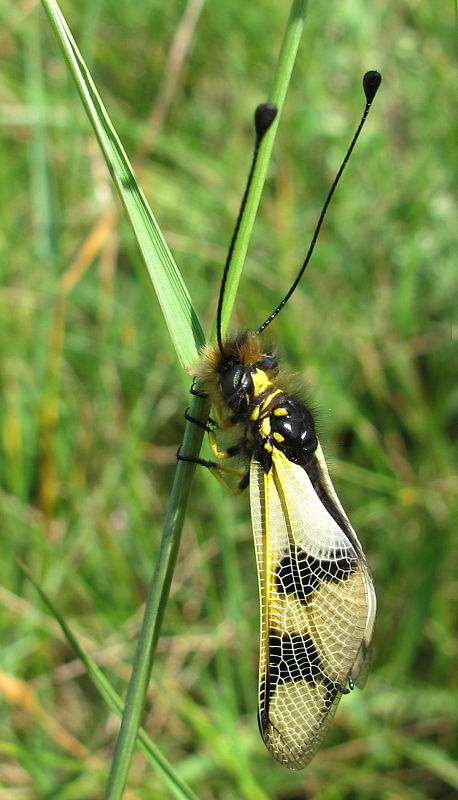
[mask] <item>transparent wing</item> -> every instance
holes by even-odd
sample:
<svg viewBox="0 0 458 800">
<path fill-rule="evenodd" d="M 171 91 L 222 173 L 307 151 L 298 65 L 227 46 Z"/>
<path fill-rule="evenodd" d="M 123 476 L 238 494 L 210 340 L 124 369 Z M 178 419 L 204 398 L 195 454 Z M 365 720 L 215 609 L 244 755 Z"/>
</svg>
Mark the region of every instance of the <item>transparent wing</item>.
<svg viewBox="0 0 458 800">
<path fill-rule="evenodd" d="M 250 474 L 251 512 L 258 570 L 261 611 L 260 675 L 259 682 L 259 724 L 264 741 L 274 757 L 289 768 L 303 768 L 316 752 L 334 714 L 341 695 L 349 678 L 355 680 L 362 669 L 371 637 L 375 613 L 375 596 L 369 572 L 357 538 L 350 527 L 348 537 L 328 512 L 316 493 L 305 470 L 287 459 L 280 451 L 274 449 L 272 469 L 266 475 L 257 460 L 252 460 Z M 317 457 L 323 483 L 331 499 L 342 510 L 330 480 L 321 450 L 317 450 Z"/>
</svg>

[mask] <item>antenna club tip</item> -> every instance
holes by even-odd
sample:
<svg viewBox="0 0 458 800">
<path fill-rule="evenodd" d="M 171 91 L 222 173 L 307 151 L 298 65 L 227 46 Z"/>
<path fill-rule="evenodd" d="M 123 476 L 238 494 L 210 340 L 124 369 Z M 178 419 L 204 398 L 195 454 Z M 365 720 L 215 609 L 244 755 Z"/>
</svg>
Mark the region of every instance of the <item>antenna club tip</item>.
<svg viewBox="0 0 458 800">
<path fill-rule="evenodd" d="M 261 141 L 273 122 L 277 114 L 278 110 L 274 104 L 270 103 L 262 103 L 256 108 L 254 116 L 256 135 L 259 142 Z"/>
<path fill-rule="evenodd" d="M 364 75 L 363 80 L 363 87 L 366 98 L 367 103 L 371 103 L 373 100 L 382 81 L 382 77 L 379 72 L 374 70 L 370 70 Z"/>
</svg>

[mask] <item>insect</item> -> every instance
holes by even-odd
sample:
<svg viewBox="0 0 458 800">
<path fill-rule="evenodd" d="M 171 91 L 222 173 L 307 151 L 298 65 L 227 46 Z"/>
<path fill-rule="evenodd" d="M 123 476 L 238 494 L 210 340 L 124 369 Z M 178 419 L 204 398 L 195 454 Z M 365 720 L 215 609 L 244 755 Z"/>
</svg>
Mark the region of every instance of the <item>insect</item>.
<svg viewBox="0 0 458 800">
<path fill-rule="evenodd" d="M 377 72 L 368 72 L 362 80 L 367 101 L 361 121 L 326 200 L 303 265 L 284 299 L 256 331 L 222 336 L 221 319 L 227 273 L 260 143 L 275 115 L 275 107 L 264 104 L 255 112 L 256 140 L 252 166 L 223 275 L 217 314 L 217 341 L 205 346 L 195 372 L 200 388 L 194 392 L 209 397 L 215 418 L 205 425 L 186 414 L 189 420 L 206 427 L 215 461 L 178 455 L 179 459 L 193 461 L 210 469 L 226 487 L 225 473 L 241 475 L 236 493 L 249 486 L 261 606 L 258 721 L 263 740 L 274 758 L 291 769 L 302 769 L 316 752 L 331 721 L 341 696 L 356 685 L 364 685 L 375 618 L 376 600 L 370 572 L 360 544 L 332 485 L 311 412 L 293 389 L 273 350 L 263 344 L 260 335 L 287 303 L 308 264 L 329 202 L 359 135 L 382 77 Z M 236 443 L 223 452 L 219 449 L 216 432 L 221 429 L 235 429 Z M 250 463 L 246 474 L 221 464 L 221 460 L 238 455 L 244 456 Z"/>
</svg>

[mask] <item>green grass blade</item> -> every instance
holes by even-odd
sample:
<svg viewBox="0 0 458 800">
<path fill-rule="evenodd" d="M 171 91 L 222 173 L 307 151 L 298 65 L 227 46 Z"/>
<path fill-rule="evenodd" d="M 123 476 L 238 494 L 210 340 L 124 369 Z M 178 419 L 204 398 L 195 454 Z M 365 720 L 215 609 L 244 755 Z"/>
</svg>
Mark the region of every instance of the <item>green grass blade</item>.
<svg viewBox="0 0 458 800">
<path fill-rule="evenodd" d="M 420 742 L 414 742 L 409 738 L 393 737 L 396 744 L 412 761 L 424 769 L 428 769 L 431 773 L 440 777 L 453 790 L 458 791 L 458 767 L 455 759 L 450 755 L 437 746 Z"/>
<path fill-rule="evenodd" d="M 222 312 L 222 333 L 227 330 L 252 232 L 264 185 L 283 106 L 297 53 L 303 29 L 308 0 L 293 0 L 269 97 L 269 101 L 277 106 L 279 112 L 262 142 L 256 167 L 253 176 L 253 180 L 248 195 L 244 213 L 240 223 L 240 229 L 234 249 L 229 273 L 228 273 Z"/>
<path fill-rule="evenodd" d="M 195 362 L 200 348 L 204 342 L 204 334 L 185 284 L 145 197 L 136 179 L 130 163 L 107 113 L 84 61 L 75 43 L 57 3 L 53 0 L 41 0 L 61 47 L 111 174 L 132 226 L 143 258 L 154 286 L 173 342 L 180 362 L 185 367 Z"/>
<path fill-rule="evenodd" d="M 113 800 L 122 796 L 135 743 L 147 689 L 151 674 L 155 651 L 161 628 L 163 616 L 168 597 L 177 555 L 187 502 L 196 464 L 178 461 L 165 520 L 154 573 L 146 603 L 142 627 L 135 655 L 131 678 L 128 688 L 124 712 L 105 796 L 105 800 Z M 191 456 L 199 453 L 204 430 L 194 424 L 187 423 L 182 448 L 182 454 Z M 204 419 L 208 413 L 208 404 L 199 397 L 194 397 L 190 410 L 191 416 Z"/>
<path fill-rule="evenodd" d="M 123 709 L 123 701 L 113 688 L 102 671 L 79 643 L 70 628 L 46 594 L 32 576 L 27 566 L 18 561 L 19 565 L 36 590 L 47 607 L 60 626 L 69 644 L 83 663 L 92 682 L 112 711 L 120 717 Z M 147 759 L 162 778 L 174 796 L 179 800 L 197 800 L 196 796 L 177 775 L 173 768 L 144 730 L 140 728 L 138 732 L 138 744 Z"/>
</svg>

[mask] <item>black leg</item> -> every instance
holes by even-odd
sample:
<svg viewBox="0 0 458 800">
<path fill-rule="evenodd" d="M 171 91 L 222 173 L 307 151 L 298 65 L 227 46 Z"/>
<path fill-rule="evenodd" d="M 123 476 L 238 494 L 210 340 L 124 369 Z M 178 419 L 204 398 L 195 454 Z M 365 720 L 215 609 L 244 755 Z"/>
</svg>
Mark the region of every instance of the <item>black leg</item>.
<svg viewBox="0 0 458 800">
<path fill-rule="evenodd" d="M 249 469 L 247 472 L 240 481 L 238 485 L 238 490 L 242 491 L 248 487 L 249 483 L 250 474 Z"/>
<path fill-rule="evenodd" d="M 218 465 L 214 462 L 197 457 L 193 457 L 185 456 L 181 455 L 181 445 L 176 453 L 177 460 L 186 462 L 193 463 L 206 467 L 210 469 L 218 469 Z"/>
<path fill-rule="evenodd" d="M 243 447 L 239 444 L 235 445 L 227 448 L 226 453 L 226 457 L 232 457 L 237 455 L 241 452 L 242 448 Z"/>
<path fill-rule="evenodd" d="M 207 393 L 202 391 L 195 388 L 195 383 L 196 379 L 194 378 L 190 389 L 190 393 L 195 396 L 199 397 L 203 399 L 208 399 L 208 395 Z"/>
<path fill-rule="evenodd" d="M 184 416 L 186 420 L 195 424 L 203 429 L 208 433 L 212 432 L 213 430 L 214 421 L 210 418 L 207 419 L 209 420 L 205 423 L 198 419 L 190 415 L 188 407 L 184 412 Z"/>
<path fill-rule="evenodd" d="M 232 468 L 223 466 L 215 462 L 196 457 L 185 456 L 181 455 L 181 445 L 177 452 L 177 460 L 196 464 L 205 467 L 211 471 L 212 473 L 224 487 L 233 494 L 239 494 L 248 482 L 249 474 L 243 476 L 240 482 L 241 486 L 234 488 L 230 485 L 225 477 L 220 473 L 227 473 L 240 477 L 241 473 L 240 471 Z"/>
</svg>

